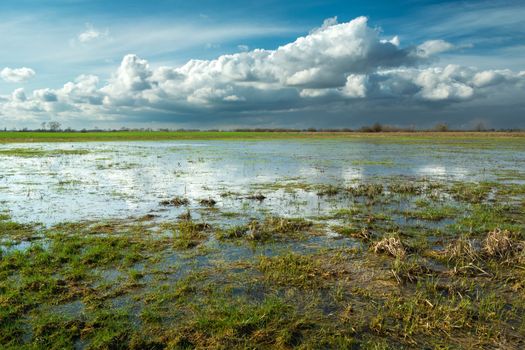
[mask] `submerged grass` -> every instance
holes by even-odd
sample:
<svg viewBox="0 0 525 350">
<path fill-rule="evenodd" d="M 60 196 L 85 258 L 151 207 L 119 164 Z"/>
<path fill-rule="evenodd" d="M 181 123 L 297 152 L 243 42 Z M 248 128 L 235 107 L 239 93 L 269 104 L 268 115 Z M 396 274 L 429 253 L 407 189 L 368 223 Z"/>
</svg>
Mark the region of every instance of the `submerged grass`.
<svg viewBox="0 0 525 350">
<path fill-rule="evenodd" d="M 189 219 L 187 220 L 182 220 L 176 223 L 165 223 L 161 225 L 162 228 L 171 232 L 172 233 L 173 247 L 180 249 L 188 249 L 193 248 L 197 246 L 204 241 L 207 237 L 207 232 L 209 232 L 211 228 L 210 224 L 204 223 L 197 223 Z"/>
<path fill-rule="evenodd" d="M 298 218 L 285 218 L 270 216 L 262 220 L 253 220 L 247 224 L 235 226 L 217 232 L 217 237 L 220 239 L 231 239 L 242 238 L 247 240 L 259 242 L 280 241 L 299 238 L 309 231 L 313 228 L 313 223 L 304 219 Z"/>
<path fill-rule="evenodd" d="M 24 157 L 28 158 L 37 157 L 50 157 L 66 155 L 85 155 L 91 153 L 87 150 L 81 149 L 63 149 L 49 150 L 30 148 L 10 148 L 8 149 L 0 149 L 0 156 Z"/>
<path fill-rule="evenodd" d="M 302 255 L 294 253 L 289 253 L 284 255 L 273 257 L 260 257 L 257 265 L 267 281 L 272 286 L 283 286 L 287 288 L 293 287 L 306 288 L 326 288 L 328 280 L 340 279 L 344 278 L 349 273 L 341 262 L 335 256 L 330 259 L 326 259 L 322 256 Z"/>
</svg>

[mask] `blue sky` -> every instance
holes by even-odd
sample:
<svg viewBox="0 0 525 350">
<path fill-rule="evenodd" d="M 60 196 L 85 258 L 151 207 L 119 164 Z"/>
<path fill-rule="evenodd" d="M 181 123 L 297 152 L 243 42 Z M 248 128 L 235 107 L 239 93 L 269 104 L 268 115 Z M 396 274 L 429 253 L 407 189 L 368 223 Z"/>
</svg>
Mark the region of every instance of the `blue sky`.
<svg viewBox="0 0 525 350">
<path fill-rule="evenodd" d="M 525 6 L 522 1 L 261 1 L 90 1 L 74 0 L 52 1 L 7 0 L 0 3 L 0 126 L 14 127 L 39 125 L 43 121 L 58 120 L 64 125 L 114 127 L 119 125 L 193 127 L 286 126 L 355 127 L 377 121 L 395 125 L 428 125 L 443 121 L 460 127 L 481 121 L 493 127 L 524 127 L 523 82 L 525 67 Z M 345 63 L 356 59 L 354 52 L 394 39 L 398 41 L 386 44 L 379 63 L 367 66 L 378 60 L 377 53 L 366 53 L 367 69 Z M 326 56 L 317 46 L 302 47 L 295 40 L 303 36 L 325 49 L 358 45 L 345 57 Z M 256 49 L 279 52 L 278 48 L 295 42 L 296 46 L 281 54 L 291 59 L 280 63 L 287 68 L 277 73 L 271 54 L 259 58 Z M 241 57 L 230 59 L 242 70 L 248 65 L 259 81 L 220 71 L 232 66 L 225 55 L 241 53 Z M 208 71 L 185 66 L 191 60 L 205 60 Z M 308 50 L 303 54 L 312 61 L 293 63 L 298 59 L 293 50 Z M 127 83 L 130 79 L 144 79 L 141 89 Z M 366 23 L 350 24 L 361 15 L 367 18 Z M 172 75 L 160 74 L 159 67 L 169 67 Z M 410 86 L 392 93 L 392 86 Z M 296 79 L 311 74 L 307 83 Z M 318 62 L 335 59 L 332 66 Z M 219 67 L 213 62 L 217 59 L 226 65 Z M 328 25 L 317 31 L 328 18 Z M 398 55 L 410 52 L 401 60 Z M 128 54 L 137 58 L 125 60 Z"/>
</svg>

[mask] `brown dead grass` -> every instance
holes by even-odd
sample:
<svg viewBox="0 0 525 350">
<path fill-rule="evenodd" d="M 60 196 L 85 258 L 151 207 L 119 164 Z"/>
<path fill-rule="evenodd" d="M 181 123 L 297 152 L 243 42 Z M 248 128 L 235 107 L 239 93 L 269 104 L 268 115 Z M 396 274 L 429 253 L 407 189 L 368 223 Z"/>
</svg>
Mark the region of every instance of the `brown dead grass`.
<svg viewBox="0 0 525 350">
<path fill-rule="evenodd" d="M 483 251 L 487 256 L 492 257 L 504 258 L 507 257 L 515 251 L 518 245 L 512 239 L 510 231 L 506 230 L 496 229 L 488 233 L 483 243 Z"/>
<path fill-rule="evenodd" d="M 466 263 L 471 263 L 479 259 L 479 255 L 478 250 L 475 246 L 474 241 L 465 237 L 461 237 L 449 244 L 446 248 L 444 252 L 449 261 L 458 261 Z"/>
<path fill-rule="evenodd" d="M 396 237 L 386 237 L 381 240 L 375 243 L 372 248 L 375 253 L 385 253 L 397 258 L 401 259 L 405 257 L 407 253 L 405 248 L 400 239 Z"/>
</svg>

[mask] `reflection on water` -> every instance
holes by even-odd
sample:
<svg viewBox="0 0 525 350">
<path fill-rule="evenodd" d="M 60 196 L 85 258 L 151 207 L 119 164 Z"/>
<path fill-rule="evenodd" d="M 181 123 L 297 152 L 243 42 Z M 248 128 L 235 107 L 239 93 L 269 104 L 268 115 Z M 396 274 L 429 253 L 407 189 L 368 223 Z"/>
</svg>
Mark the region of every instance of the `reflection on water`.
<svg viewBox="0 0 525 350">
<path fill-rule="evenodd" d="M 267 193 L 268 199 L 260 203 L 241 201 L 237 198 L 252 193 L 255 185 L 283 181 L 344 184 L 389 176 L 426 177 L 430 179 L 476 181 L 492 179 L 490 169 L 519 170 L 525 159 L 525 154 L 502 150 L 464 150 L 458 154 L 453 146 L 421 144 L 375 144 L 365 141 L 315 141 L 287 140 L 283 141 L 231 141 L 68 143 L 2 145 L 1 149 L 18 148 L 35 148 L 46 150 L 82 149 L 91 151 L 84 155 L 65 155 L 34 157 L 0 156 L 0 209 L 7 209 L 14 220 L 22 222 L 41 222 L 46 224 L 87 219 L 119 218 L 143 215 L 152 212 L 169 217 L 176 215 L 176 210 L 163 210 L 159 202 L 177 195 L 186 196 L 196 208 L 200 199 L 212 197 L 218 200 L 218 207 L 224 210 L 245 211 L 248 216 L 252 205 L 269 210 L 291 215 L 314 215 L 322 209 L 313 194 L 303 194 L 307 197 L 290 198 L 277 191 Z M 226 192 L 239 193 L 236 197 L 221 198 L 220 194 Z M 304 202 L 311 203 L 305 207 Z"/>
</svg>

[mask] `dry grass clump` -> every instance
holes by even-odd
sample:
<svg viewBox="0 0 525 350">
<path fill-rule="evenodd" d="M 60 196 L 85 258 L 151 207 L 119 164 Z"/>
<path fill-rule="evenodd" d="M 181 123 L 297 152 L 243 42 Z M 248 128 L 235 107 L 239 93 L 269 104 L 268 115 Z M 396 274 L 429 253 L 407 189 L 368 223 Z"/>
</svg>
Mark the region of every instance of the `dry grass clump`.
<svg viewBox="0 0 525 350">
<path fill-rule="evenodd" d="M 365 241 L 369 241 L 371 237 L 372 233 L 371 232 L 368 228 L 364 227 L 360 229 L 362 230 L 351 232 L 350 235 L 350 236 L 354 238 L 360 239 Z"/>
<path fill-rule="evenodd" d="M 187 198 L 181 197 L 175 197 L 173 198 L 168 200 L 164 200 L 160 202 L 161 205 L 166 206 L 180 206 L 187 205 L 189 204 L 189 200 Z"/>
<path fill-rule="evenodd" d="M 482 241 L 461 237 L 449 244 L 442 253 L 449 261 L 453 261 L 457 264 L 455 270 L 462 271 L 474 271 L 489 275 L 487 271 L 483 270 L 485 260 L 492 259 L 507 262 L 520 263 L 524 248 L 523 242 L 518 241 L 512 233 L 507 230 L 496 229 L 487 233 L 486 237 Z"/>
<path fill-rule="evenodd" d="M 501 259 L 509 259 L 513 257 L 518 253 L 524 249 L 523 242 L 519 242 L 513 235 L 510 231 L 498 229 L 489 232 L 483 242 L 483 246 L 482 248 L 483 252 L 487 257 Z"/>
<path fill-rule="evenodd" d="M 386 237 L 381 240 L 377 242 L 373 245 L 373 251 L 376 253 L 385 253 L 400 259 L 406 256 L 407 252 L 404 246 L 401 241 L 398 237 L 392 237 Z"/>
<path fill-rule="evenodd" d="M 393 264 L 391 271 L 398 283 L 402 284 L 406 282 L 410 282 L 412 283 L 417 281 L 423 276 L 427 276 L 431 274 L 430 269 L 425 266 L 423 261 L 414 258 L 404 260 L 400 259 L 396 259 Z"/>
<path fill-rule="evenodd" d="M 255 200 L 262 201 L 267 198 L 265 197 L 267 196 L 262 195 L 264 194 L 258 193 L 257 194 L 249 195 L 245 198 Z"/>
<path fill-rule="evenodd" d="M 303 219 L 293 218 L 267 217 L 263 221 L 253 220 L 245 225 L 237 226 L 218 232 L 218 238 L 223 239 L 244 238 L 255 241 L 263 241 L 284 239 L 288 237 L 296 237 L 313 226 L 312 222 Z"/>
<path fill-rule="evenodd" d="M 238 226 L 234 226 L 224 230 L 218 230 L 217 233 L 217 237 L 220 239 L 229 239 L 240 238 L 244 237 L 249 229 L 247 225 L 242 225 Z"/>
<path fill-rule="evenodd" d="M 469 239 L 465 237 L 461 237 L 448 245 L 445 250 L 444 253 L 450 262 L 451 260 L 470 263 L 479 259 L 479 255 L 478 250 L 475 245 L 473 240 Z"/>
<path fill-rule="evenodd" d="M 263 222 L 253 221 L 248 225 L 249 231 L 249 238 L 255 240 L 264 240 L 276 235 L 284 235 L 298 233 L 311 227 L 312 223 L 303 219 L 294 219 L 275 217 L 267 217 Z"/>
<path fill-rule="evenodd" d="M 400 182 L 396 183 L 393 183 L 388 186 L 388 190 L 392 193 L 407 194 L 420 194 L 422 191 L 422 186 L 418 184 L 414 184 L 413 182 Z"/>
<path fill-rule="evenodd" d="M 199 202 L 200 204 L 208 207 L 212 207 L 216 205 L 217 201 L 212 198 L 208 198 L 206 199 L 201 199 Z"/>
<path fill-rule="evenodd" d="M 190 221 L 192 218 L 190 210 L 189 209 L 177 216 L 178 219 L 185 221 Z"/>
<path fill-rule="evenodd" d="M 332 185 L 326 185 L 320 187 L 317 193 L 318 196 L 334 196 L 338 194 L 339 193 L 341 189 L 339 187 Z"/>
<path fill-rule="evenodd" d="M 377 197 L 383 193 L 383 185 L 381 184 L 371 183 L 368 183 L 364 184 L 360 184 L 354 187 L 351 187 L 346 190 L 355 196 L 365 196 L 371 198 Z"/>
</svg>

